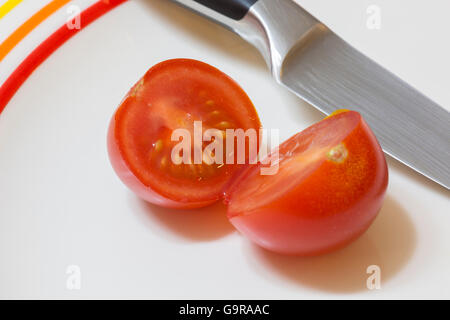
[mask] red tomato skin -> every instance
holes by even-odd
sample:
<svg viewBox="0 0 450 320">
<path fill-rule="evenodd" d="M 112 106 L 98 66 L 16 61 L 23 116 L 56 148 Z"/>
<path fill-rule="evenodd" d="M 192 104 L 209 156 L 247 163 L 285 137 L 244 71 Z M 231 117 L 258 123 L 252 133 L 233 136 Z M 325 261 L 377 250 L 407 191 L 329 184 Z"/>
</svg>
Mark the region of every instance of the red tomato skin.
<svg viewBox="0 0 450 320">
<path fill-rule="evenodd" d="M 207 200 L 209 201 L 188 202 L 176 201 L 163 196 L 151 188 L 145 185 L 134 175 L 125 162 L 118 146 L 118 142 L 115 136 L 115 124 L 116 120 L 114 115 L 111 120 L 110 123 L 107 136 L 107 145 L 110 162 L 114 170 L 122 182 L 139 197 L 148 202 L 164 207 L 178 209 L 191 209 L 203 207 L 211 204 L 217 201 L 219 199 Z"/>
<path fill-rule="evenodd" d="M 270 203 L 247 212 L 232 212 L 228 206 L 228 216 L 231 222 L 241 233 L 260 246 L 271 251 L 284 254 L 305 256 L 322 254 L 342 247 L 354 240 L 366 231 L 376 217 L 382 205 L 388 183 L 388 171 L 386 161 L 382 150 L 372 131 L 361 117 L 359 124 L 343 141 L 349 151 L 349 159 L 342 164 L 338 164 L 325 161 L 314 172 L 298 185 Z M 357 170 L 356 161 L 360 161 L 364 160 L 366 165 L 363 174 Z M 231 193 L 229 204 L 233 203 L 233 194 Z M 280 152 L 283 152 L 283 143 L 280 147 Z M 237 188 L 231 192 L 240 192 Z"/>
</svg>

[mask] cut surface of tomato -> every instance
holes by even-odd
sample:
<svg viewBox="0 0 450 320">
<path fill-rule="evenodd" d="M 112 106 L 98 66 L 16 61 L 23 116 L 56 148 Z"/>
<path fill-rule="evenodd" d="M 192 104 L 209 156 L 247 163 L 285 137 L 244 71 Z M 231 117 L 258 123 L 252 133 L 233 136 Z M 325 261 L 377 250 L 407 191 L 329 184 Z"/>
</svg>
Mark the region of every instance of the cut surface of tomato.
<svg viewBox="0 0 450 320">
<path fill-rule="evenodd" d="M 295 135 L 279 146 L 279 169 L 275 175 L 260 175 L 261 164 L 249 167 L 240 174 L 227 191 L 228 216 L 232 224 L 243 234 L 262 247 L 280 253 L 304 255 L 313 255 L 333 250 L 346 244 L 364 232 L 375 218 L 381 206 L 387 186 L 388 172 L 384 155 L 373 133 L 360 115 L 352 111 L 344 111 L 331 116 Z"/>
<path fill-rule="evenodd" d="M 202 134 L 208 129 L 217 129 L 226 140 L 225 129 L 259 129 L 261 125 L 255 109 L 249 98 L 236 82 L 217 69 L 205 63 L 189 59 L 175 59 L 162 62 L 152 67 L 130 91 L 119 107 L 111 121 L 108 136 L 108 149 L 111 162 L 118 175 L 127 186 L 145 200 L 162 206 L 180 208 L 191 208 L 205 206 L 220 199 L 223 187 L 241 165 L 235 164 L 211 163 L 204 158 L 194 164 L 194 124 L 201 122 Z M 178 129 L 183 129 L 190 134 L 192 146 L 190 161 L 178 164 L 173 161 L 172 150 L 179 141 L 172 141 L 172 133 Z M 211 142 L 200 142 L 202 150 Z M 183 157 L 184 153 L 176 153 L 175 157 Z"/>
</svg>

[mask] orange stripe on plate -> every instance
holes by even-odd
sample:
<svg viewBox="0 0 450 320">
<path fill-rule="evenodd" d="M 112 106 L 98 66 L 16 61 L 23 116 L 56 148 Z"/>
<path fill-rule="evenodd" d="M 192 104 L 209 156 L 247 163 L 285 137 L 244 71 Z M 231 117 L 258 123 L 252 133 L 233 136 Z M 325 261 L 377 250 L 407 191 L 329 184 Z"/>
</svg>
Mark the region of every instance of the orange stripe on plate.
<svg viewBox="0 0 450 320">
<path fill-rule="evenodd" d="M 43 21 L 60 8 L 71 1 L 69 0 L 53 0 L 35 14 L 17 29 L 0 45 L 0 61 L 2 61 L 7 54 L 26 36 Z"/>
</svg>

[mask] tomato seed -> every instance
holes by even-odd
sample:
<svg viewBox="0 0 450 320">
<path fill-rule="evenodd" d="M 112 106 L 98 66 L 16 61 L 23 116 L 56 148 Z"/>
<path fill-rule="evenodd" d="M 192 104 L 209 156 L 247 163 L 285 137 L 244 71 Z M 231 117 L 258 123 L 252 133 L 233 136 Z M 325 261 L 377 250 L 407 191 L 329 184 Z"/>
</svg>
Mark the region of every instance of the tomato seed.
<svg viewBox="0 0 450 320">
<path fill-rule="evenodd" d="M 220 111 L 216 110 L 212 111 L 209 115 L 212 117 L 216 117 L 220 115 Z"/>
<path fill-rule="evenodd" d="M 163 144 L 162 140 L 160 139 L 158 140 L 154 143 L 153 144 L 154 150 L 158 152 L 162 150 Z"/>
<path fill-rule="evenodd" d="M 329 151 L 327 154 L 327 158 L 331 161 L 338 163 L 341 163 L 345 161 L 348 155 L 348 153 L 347 149 L 344 144 L 342 144 L 342 143 L 338 145 L 329 150 Z"/>
<path fill-rule="evenodd" d="M 231 123 L 227 121 L 223 121 L 219 123 L 216 126 L 217 128 L 222 129 L 226 129 L 231 127 Z"/>
</svg>

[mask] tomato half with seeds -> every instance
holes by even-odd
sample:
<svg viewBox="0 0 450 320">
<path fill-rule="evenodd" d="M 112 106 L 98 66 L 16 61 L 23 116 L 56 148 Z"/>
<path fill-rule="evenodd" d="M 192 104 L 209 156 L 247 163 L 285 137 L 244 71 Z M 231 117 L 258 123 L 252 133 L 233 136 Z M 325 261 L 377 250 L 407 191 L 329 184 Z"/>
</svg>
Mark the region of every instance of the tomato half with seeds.
<svg viewBox="0 0 450 320">
<path fill-rule="evenodd" d="M 193 208 L 205 206 L 221 199 L 223 187 L 241 166 L 237 164 L 212 163 L 202 158 L 200 161 L 186 161 L 179 164 L 173 160 L 172 151 L 178 142 L 173 140 L 172 133 L 179 128 L 189 131 L 193 148 L 195 121 L 201 121 L 202 133 L 211 128 L 219 131 L 226 141 L 225 129 L 253 129 L 258 130 L 261 126 L 257 113 L 252 103 L 240 86 L 229 77 L 217 69 L 205 63 L 189 59 L 175 59 L 162 62 L 152 67 L 130 91 L 119 107 L 111 120 L 108 136 L 108 150 L 112 165 L 121 180 L 133 191 L 142 198 L 157 205 L 175 208 Z M 185 155 L 193 159 L 196 150 L 192 149 L 191 155 Z M 207 143 L 202 141 L 200 148 L 205 148 Z M 184 157 L 184 152 L 174 156 Z"/>
<path fill-rule="evenodd" d="M 388 181 L 388 172 L 384 154 L 374 135 L 358 112 L 346 111 L 327 118 L 299 133 L 280 145 L 279 150 L 278 172 L 273 175 L 260 175 L 262 164 L 251 166 L 242 173 L 227 191 L 228 217 L 233 225 L 243 234 L 259 245 L 269 250 L 285 254 L 312 255 L 327 252 L 345 245 L 363 233 L 375 218 L 382 204 Z"/>
</svg>

